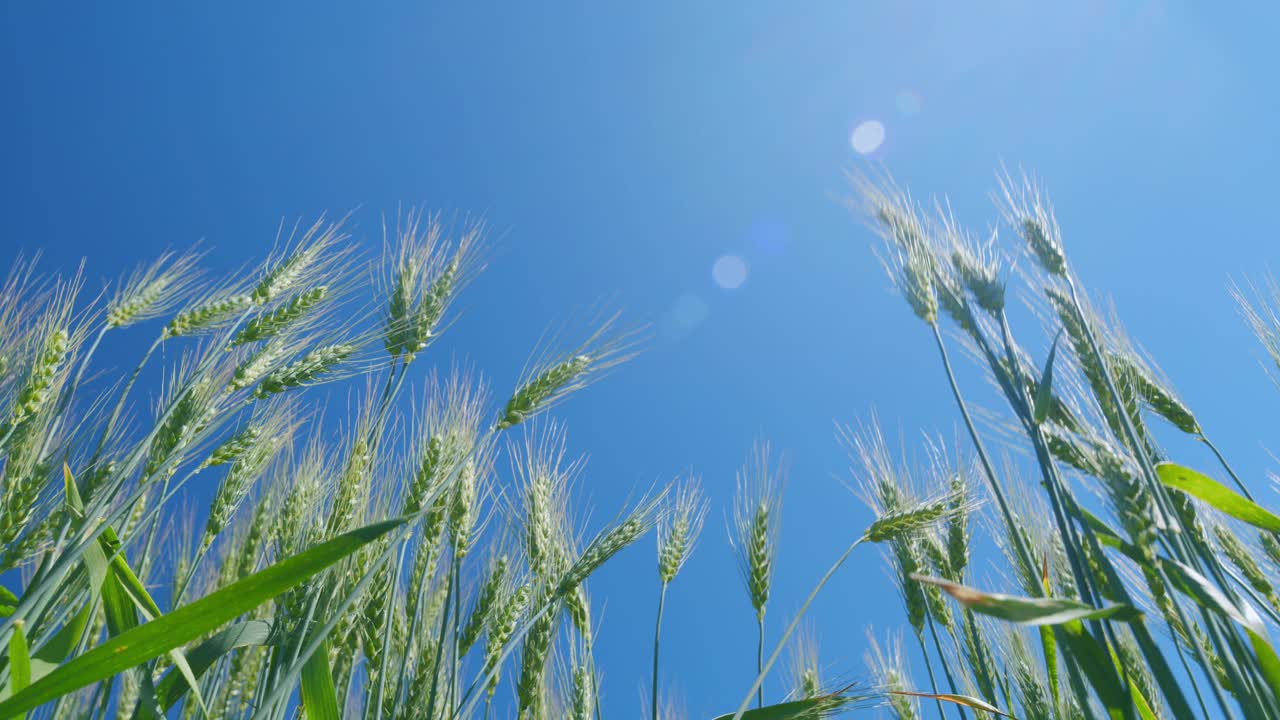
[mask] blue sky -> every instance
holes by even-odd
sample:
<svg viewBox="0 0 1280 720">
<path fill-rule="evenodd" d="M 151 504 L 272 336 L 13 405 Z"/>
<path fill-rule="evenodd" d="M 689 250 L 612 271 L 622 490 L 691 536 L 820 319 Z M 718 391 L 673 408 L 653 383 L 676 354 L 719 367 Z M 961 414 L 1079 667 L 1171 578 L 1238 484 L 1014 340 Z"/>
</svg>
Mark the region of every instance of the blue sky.
<svg viewBox="0 0 1280 720">
<path fill-rule="evenodd" d="M 279 221 L 356 208 L 356 236 L 376 250 L 380 214 L 407 204 L 485 216 L 496 232 L 488 270 L 470 290 L 464 316 L 440 352 L 469 356 L 501 389 L 512 385 L 528 351 L 548 324 L 604 300 L 624 307 L 630 320 L 654 323 L 654 337 L 641 357 L 563 408 L 572 448 L 591 454 L 585 485 L 602 516 L 638 487 L 693 468 L 716 499 L 704 541 L 669 596 L 664 660 L 668 685 L 679 688 L 694 718 L 735 705 L 751 676 L 753 622 L 726 544 L 722 519 L 737 467 L 757 436 L 785 451 L 791 470 L 773 611 L 778 624 L 869 515 L 846 489 L 846 460 L 833 439 L 833 421 L 854 422 L 876 410 L 893 435 L 952 429 L 957 419 L 925 330 L 894 293 L 872 253 L 869 233 L 843 208 L 845 170 L 880 162 L 919 196 L 948 192 L 961 217 L 981 230 L 996 218 L 988 200 L 1000 164 L 1035 172 L 1053 194 L 1072 259 L 1091 289 L 1108 293 L 1138 340 L 1152 351 L 1237 466 L 1257 478 L 1268 466 L 1276 395 L 1227 294 L 1228 282 L 1262 272 L 1275 256 L 1274 194 L 1280 90 L 1273 81 L 1280 14 L 1257 3 L 1099 2 L 1027 3 L 983 0 L 965 4 L 924 2 L 469 4 L 449 9 L 408 2 L 180 5 L 145 3 L 69 7 L 30 3 L 0 9 L 0 259 L 43 248 L 51 268 L 86 256 L 91 278 L 110 278 L 163 250 L 204 239 L 213 266 L 228 270 L 268 249 Z M 609 709 L 626 718 L 644 694 L 655 589 L 651 542 L 609 565 L 592 590 L 606 604 L 600 645 Z M 825 665 L 837 674 L 860 675 L 867 627 L 900 627 L 901 616 L 878 555 L 867 551 L 845 568 L 815 606 Z M 743 259 L 747 278 L 732 291 L 716 285 L 712 264 L 726 254 Z M 851 131 L 869 120 L 883 124 L 885 141 L 865 158 L 851 148 Z M 108 362 L 124 364 L 140 350 L 123 341 L 103 350 Z"/>
</svg>

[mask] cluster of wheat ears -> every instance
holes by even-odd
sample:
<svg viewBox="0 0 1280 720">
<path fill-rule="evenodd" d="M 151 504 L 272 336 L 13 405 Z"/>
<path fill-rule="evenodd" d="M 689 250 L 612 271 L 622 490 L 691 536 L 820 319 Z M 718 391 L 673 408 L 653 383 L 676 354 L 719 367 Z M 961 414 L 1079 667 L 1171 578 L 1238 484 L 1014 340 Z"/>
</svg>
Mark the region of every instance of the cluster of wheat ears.
<svg viewBox="0 0 1280 720">
<path fill-rule="evenodd" d="M 47 278 L 19 260 L 0 290 L 0 573 L 0 717 L 474 718 L 601 718 L 588 578 L 609 559 L 655 530 L 657 616 L 647 717 L 681 716 L 662 691 L 660 640 L 667 593 L 696 545 L 710 503 L 691 475 L 645 493 L 592 535 L 572 510 L 584 463 L 568 453 L 563 427 L 540 415 L 632 355 L 637 339 L 611 316 L 584 331 L 579 343 L 544 342 L 506 402 L 496 403 L 475 372 L 432 368 L 431 346 L 454 320 L 454 300 L 481 269 L 483 227 L 410 212 L 388 230 L 386 259 L 372 268 L 380 312 L 370 314 L 354 289 L 370 286 L 341 221 L 296 228 L 261 266 L 223 281 L 202 278 L 196 254 L 167 255 L 91 299 L 80 275 Z M 998 201 L 1028 261 L 1017 272 L 995 235 L 979 242 L 941 205 L 926 211 L 887 179 L 855 178 L 859 209 L 884 241 L 880 254 L 897 287 L 932 335 L 964 427 L 966 450 L 926 441 L 921 464 L 893 456 L 874 422 L 838 432 L 875 519 L 847 547 L 775 638 L 765 628 L 782 512 L 781 473 L 764 443 L 756 445 L 739 475 L 728 524 L 756 630 L 755 676 L 746 676 L 733 720 L 817 719 L 873 704 L 898 717 L 1124 718 L 1280 717 L 1280 662 L 1267 631 L 1280 623 L 1280 518 L 1258 505 L 1187 408 L 1111 319 L 1101 318 L 1078 288 L 1052 212 L 1031 184 L 1003 181 Z M 855 549 L 866 542 L 884 548 L 927 674 L 913 679 L 900 639 L 872 638 L 872 681 L 854 686 L 825 679 L 812 632 L 800 631 L 808 606 Z M 949 346 L 975 359 L 1009 409 L 977 422 L 952 371 Z M 1205 446 L 1229 484 L 1169 462 L 1148 425 L 1157 417 Z M 1017 342 L 1005 308 L 1011 278 L 1023 283 L 1051 341 L 1038 361 Z M 132 371 L 118 379 L 90 374 L 94 353 L 108 332 L 155 338 Z M 1240 294 L 1246 318 L 1280 365 L 1279 297 Z M 307 388 L 356 376 L 354 413 L 336 420 L 305 399 Z M 1008 565 L 971 582 L 970 550 L 979 517 Z M 786 693 L 766 699 L 765 680 L 788 649 L 793 664 Z M 144 373 L 161 379 L 155 408 L 140 411 L 135 383 Z M 195 511 L 176 511 L 194 482 L 217 489 Z M 1010 461 L 1009 449 L 1023 449 L 1032 461 Z"/>
</svg>

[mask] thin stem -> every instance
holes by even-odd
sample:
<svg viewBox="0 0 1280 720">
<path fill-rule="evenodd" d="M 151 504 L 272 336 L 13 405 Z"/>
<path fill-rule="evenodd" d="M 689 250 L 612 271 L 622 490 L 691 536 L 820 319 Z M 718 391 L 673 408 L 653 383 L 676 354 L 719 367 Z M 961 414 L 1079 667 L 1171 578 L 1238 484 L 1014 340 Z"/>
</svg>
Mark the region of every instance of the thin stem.
<svg viewBox="0 0 1280 720">
<path fill-rule="evenodd" d="M 454 578 L 452 573 L 446 578 L 446 595 L 445 606 L 440 625 L 435 654 L 436 659 L 428 701 L 428 708 L 435 708 L 439 689 L 439 680 L 441 668 L 443 664 L 443 657 L 444 643 L 452 610 L 452 604 L 450 600 L 450 595 L 454 590 Z"/>
<path fill-rule="evenodd" d="M 654 638 L 651 714 L 652 720 L 658 720 L 659 674 L 659 650 L 661 630 L 665 601 L 665 597 L 668 584 L 662 581 L 660 589 Z"/>
<path fill-rule="evenodd" d="M 921 653 L 924 659 L 927 672 L 929 679 L 931 691 L 935 696 L 939 694 L 939 691 L 932 663 L 925 643 L 921 633 L 913 633 L 917 639 Z M 945 712 L 941 700 L 935 697 L 939 716 L 940 719 L 945 719 Z"/>
<path fill-rule="evenodd" d="M 1202 695 L 1198 684 L 1195 680 L 1195 674 L 1190 665 L 1179 642 L 1175 638 L 1173 644 L 1181 665 L 1187 677 L 1191 679 L 1192 688 L 1204 718 L 1209 716 L 1206 703 Z M 1176 713 L 1174 717 L 1195 717 L 1189 714 L 1182 715 Z M 1145 625 L 1139 624 L 1138 626 L 1146 633 Z M 1148 633 L 1146 638 L 1148 642 L 1152 642 Z M 1143 641 L 1142 636 L 1138 636 L 1139 643 Z M 1145 646 L 1143 646 L 1145 654 Z"/>
<path fill-rule="evenodd" d="M 1140 442 L 1133 421 L 1126 412 L 1110 368 L 1091 327 L 1086 318 L 1075 280 L 1069 270 L 1064 275 L 1074 310 L 1081 324 L 1091 352 L 1099 366 L 1108 391 L 1119 410 L 1121 424 L 1130 445 L 1152 487 L 1152 493 L 1168 518 L 1176 518 L 1167 490 L 1159 480 L 1153 463 Z M 1209 572 L 1227 596 L 1234 599 L 1235 595 L 1223 574 L 1219 562 L 1211 553 L 1193 552 L 1196 546 L 1181 533 L 1175 533 L 1169 549 L 1180 550 L 1183 557 Z M 1210 635 L 1218 646 L 1225 662 L 1230 660 L 1229 653 L 1221 652 L 1222 647 L 1217 633 L 1210 627 Z M 1211 686 L 1225 712 L 1230 715 L 1216 682 Z M 1238 636 L 1232 631 L 1230 635 L 1238 640 Z M 1204 664 L 1203 654 L 1197 650 Z M 1262 699 L 1249 696 L 1250 700 Z M 1173 521 L 1181 524 L 1180 519 Z M 1210 668 L 1205 664 L 1206 672 Z"/>
<path fill-rule="evenodd" d="M 455 692 L 461 691 L 458 686 L 461 673 L 461 660 L 459 656 L 460 638 L 463 623 L 462 612 L 462 597 L 460 581 L 462 557 L 457 554 L 457 548 L 455 545 L 453 555 L 454 593 L 453 592 L 454 610 L 454 622 L 452 642 L 450 685 L 446 697 L 446 705 L 452 708 Z"/>
<path fill-rule="evenodd" d="M 931 615 L 926 618 L 933 642 L 939 657 L 940 662 L 950 690 L 952 694 L 959 694 L 959 690 L 949 668 L 936 630 L 936 626 Z M 967 720 L 967 715 L 961 705 L 955 705 L 961 720 Z M 929 658 L 926 654 L 926 664 Z"/>
<path fill-rule="evenodd" d="M 201 543 L 187 573 L 186 573 L 178 592 L 174 597 L 173 604 L 174 608 L 180 606 L 192 581 L 197 573 L 199 567 L 212 545 L 214 539 L 210 538 Z"/>
<path fill-rule="evenodd" d="M 758 633 L 757 652 L 757 677 L 759 678 L 763 673 L 764 628 L 764 613 L 760 612 L 757 616 Z M 756 698 L 757 708 L 763 707 L 763 690 L 762 683 L 757 683 L 756 688 Z"/>
<path fill-rule="evenodd" d="M 412 638 L 416 637 L 418 629 L 423 617 L 422 607 L 431 576 L 434 575 L 434 567 L 430 566 L 424 572 L 424 577 L 420 580 L 418 588 L 409 590 L 415 594 L 406 597 L 406 607 L 409 612 L 409 628 L 407 637 Z M 400 698 L 404 691 L 408 680 L 409 663 L 405 662 L 401 664 L 396 687 L 396 697 Z M 428 548 L 420 546 L 417 552 L 429 552 Z M 407 545 L 412 537 L 411 533 L 402 542 Z M 417 662 L 422 662 L 421 657 Z"/>
<path fill-rule="evenodd" d="M 767 674 L 798 627 L 801 620 L 820 591 L 847 559 L 854 549 L 867 539 L 864 533 L 851 543 L 827 571 L 809 594 L 794 617 L 785 629 L 778 643 L 761 669 L 731 720 L 740 720 L 750 704 L 751 698 L 762 688 L 762 684 Z"/>
<path fill-rule="evenodd" d="M 390 576 L 388 592 L 389 598 L 382 621 L 384 625 L 382 644 L 383 648 L 378 673 L 378 679 L 375 698 L 375 720 L 381 720 L 382 714 L 383 697 L 385 690 L 388 664 L 391 653 L 391 629 L 394 623 L 396 601 L 399 595 L 397 590 L 407 550 L 407 538 L 400 544 L 399 557 L 395 567 L 395 572 Z"/>
<path fill-rule="evenodd" d="M 163 337 L 156 339 L 148 349 L 134 370 L 122 391 L 118 400 L 104 428 L 93 456 L 90 466 L 95 466 L 97 461 L 101 454 L 109 435 L 123 410 L 125 402 L 140 373 L 156 349 L 162 345 Z"/>
<path fill-rule="evenodd" d="M 1023 371 L 1006 313 L 1002 310 L 998 315 L 1002 341 L 1011 381 L 1006 393 L 1015 413 L 1020 419 L 1033 445 L 1049 497 L 1053 516 L 1067 552 L 1076 585 L 1082 601 L 1088 604 L 1094 604 L 1092 587 L 1080 561 L 1078 548 L 1080 543 L 1065 515 L 1064 504 L 1067 491 L 1057 474 L 1055 466 L 1040 429 L 1031 411 L 1032 402 L 1023 379 Z M 1092 625 L 1097 635 L 1098 625 L 1095 621 Z M 993 363 L 992 372 L 1000 371 Z"/>
<path fill-rule="evenodd" d="M 1036 567 L 1014 520 L 991 462 L 971 417 L 957 383 L 941 333 L 936 323 L 930 325 L 954 397 L 968 432 L 974 445 L 998 506 L 1008 528 L 1020 561 L 1033 573 Z"/>
<path fill-rule="evenodd" d="M 1202 442 L 1210 449 L 1224 469 L 1244 495 L 1251 500 L 1253 499 L 1252 495 L 1244 483 L 1235 472 L 1218 448 L 1208 437 L 1201 433 L 1197 438 Z"/>
</svg>

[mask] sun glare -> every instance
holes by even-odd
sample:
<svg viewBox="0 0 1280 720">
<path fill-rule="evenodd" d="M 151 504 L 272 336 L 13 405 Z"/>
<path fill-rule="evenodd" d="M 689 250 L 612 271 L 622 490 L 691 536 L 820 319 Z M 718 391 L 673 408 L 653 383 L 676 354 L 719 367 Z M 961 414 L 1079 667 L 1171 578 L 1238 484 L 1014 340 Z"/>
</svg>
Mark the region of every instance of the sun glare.
<svg viewBox="0 0 1280 720">
<path fill-rule="evenodd" d="M 851 145 L 856 152 L 866 155 L 875 151 L 881 146 L 885 139 L 885 127 L 880 121 L 870 120 L 861 123 L 855 128 L 851 136 Z"/>
</svg>

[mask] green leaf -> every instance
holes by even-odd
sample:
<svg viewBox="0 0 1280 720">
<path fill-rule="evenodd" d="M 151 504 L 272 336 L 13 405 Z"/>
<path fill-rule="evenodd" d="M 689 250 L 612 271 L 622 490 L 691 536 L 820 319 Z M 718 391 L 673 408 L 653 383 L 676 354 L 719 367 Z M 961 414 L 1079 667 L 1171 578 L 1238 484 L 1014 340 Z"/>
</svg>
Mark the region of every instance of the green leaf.
<svg viewBox="0 0 1280 720">
<path fill-rule="evenodd" d="M 1037 385 L 1033 411 L 1034 420 L 1037 425 L 1042 424 L 1047 418 L 1053 406 L 1053 397 L 1052 388 L 1054 364 L 1058 347 L 1062 336 L 1062 330 L 1058 331 L 1046 360 L 1041 379 Z"/>
<path fill-rule="evenodd" d="M 12 717 L 56 698 L 150 660 L 212 631 L 297 585 L 403 524 L 407 518 L 397 518 L 353 530 L 276 564 L 136 628 L 126 631 L 58 668 L 39 681 L 0 704 L 0 718 Z"/>
<path fill-rule="evenodd" d="M 1131 676 L 1128 681 L 1131 698 L 1141 720 L 1160 720 L 1160 717 L 1156 715 L 1141 690 Z"/>
<path fill-rule="evenodd" d="M 1004 717 L 1013 717 L 991 704 L 979 699 L 963 695 L 944 693 L 940 694 L 905 691 L 889 691 L 893 694 L 898 695 L 933 699 L 968 707 Z"/>
<path fill-rule="evenodd" d="M 91 579 L 91 587 L 100 588 L 109 634 L 113 637 L 139 626 L 138 610 L 149 620 L 161 615 L 161 611 L 127 563 L 119 539 L 111 527 L 107 525 L 97 539 L 97 543 L 89 546 L 83 555 L 83 560 Z M 142 718 L 156 718 L 160 712 L 154 701 L 155 695 L 150 667 L 131 669 L 141 686 L 136 716 Z M 74 512 L 80 512 L 82 504 L 74 477 L 64 462 L 64 480 L 68 504 Z M 196 683 L 181 650 L 174 648 L 168 654 L 177 668 L 189 677 L 189 682 Z M 197 690 L 197 700 L 204 711 L 204 704 Z"/>
<path fill-rule="evenodd" d="M 1048 683 L 1055 705 L 1060 705 L 1059 673 L 1055 634 L 1050 626 L 1041 626 L 1039 631 L 1046 668 Z"/>
<path fill-rule="evenodd" d="M 307 660 L 303 667 L 301 678 L 301 698 L 308 720 L 340 720 L 341 715 L 339 709 L 336 690 L 328 663 L 328 644 L 327 639 Z"/>
<path fill-rule="evenodd" d="M 55 668 L 71 654 L 88 624 L 93 607 L 92 603 L 86 603 L 60 630 L 35 652 L 32 658 L 32 682 L 39 680 Z"/>
<path fill-rule="evenodd" d="M 1261 618 L 1253 607 L 1246 602 L 1236 603 L 1229 598 L 1215 585 L 1196 570 L 1177 561 L 1160 558 L 1161 567 L 1171 582 L 1185 595 L 1202 607 L 1227 617 L 1251 632 L 1265 637 L 1265 629 Z"/>
<path fill-rule="evenodd" d="M 1193 496 L 1229 516 L 1269 532 L 1280 532 L 1280 518 L 1254 502 L 1207 476 L 1174 463 L 1164 462 L 1156 466 L 1157 473 L 1162 483 L 1167 486 Z"/>
<path fill-rule="evenodd" d="M 83 518 L 83 502 L 81 497 L 74 477 L 69 468 L 68 464 L 64 462 L 64 499 L 67 506 L 77 518 Z"/>
<path fill-rule="evenodd" d="M 109 539 L 104 532 L 97 543 L 90 544 L 82 556 L 92 579 L 102 578 L 95 586 L 99 587 L 107 623 L 108 635 L 113 638 L 139 627 L 138 616 L 132 599 L 121 584 L 117 573 L 112 571 L 110 558 L 114 555 L 118 542 L 113 548 L 114 532 Z M 131 673 L 139 684 L 138 707 L 143 717 L 152 718 L 158 715 L 154 706 L 154 690 L 150 668 L 132 666 L 126 670 Z"/>
<path fill-rule="evenodd" d="M 119 551 L 119 543 L 112 528 L 106 527 L 100 540 L 105 548 L 113 548 L 111 563 L 114 579 L 119 588 L 120 593 L 130 601 L 149 621 L 161 616 L 162 612 L 141 581 L 128 564 L 123 553 Z M 168 653 L 176 669 L 184 676 L 194 695 L 197 705 L 205 716 L 209 714 L 199 690 L 198 682 L 183 652 L 175 648 Z M 153 691 L 148 698 L 148 705 L 155 695 Z M 149 717 L 148 713 L 142 713 L 140 717 Z"/>
<path fill-rule="evenodd" d="M 1096 608 L 1073 600 L 1056 598 L 1028 598 L 995 593 L 989 593 L 956 583 L 937 578 L 912 574 L 912 578 L 920 582 L 938 586 L 962 604 L 975 612 L 1022 625 L 1033 626 L 1056 625 L 1073 621 L 1107 619 L 1124 622 L 1137 618 L 1141 613 L 1131 606 L 1123 604 L 1112 605 L 1104 608 Z"/>
<path fill-rule="evenodd" d="M 236 648 L 267 644 L 272 626 L 271 622 L 266 620 L 249 620 L 228 627 L 189 651 L 186 655 L 191 670 L 198 679 L 223 656 Z M 161 708 L 167 711 L 175 705 L 187 691 L 189 683 L 176 668 L 165 675 L 156 686 L 157 701 Z"/>
<path fill-rule="evenodd" d="M 1049 626 L 1040 626 L 1039 631 L 1045 663 L 1048 682 L 1055 707 L 1061 707 L 1059 674 L 1056 639 L 1054 630 Z M 1049 573 L 1048 555 L 1045 555 L 1043 562 L 1040 583 L 1046 598 L 1051 594 L 1051 587 Z"/>
<path fill-rule="evenodd" d="M 1273 695 L 1280 698 L 1280 659 L 1264 634 L 1255 633 L 1252 629 L 1245 629 L 1259 662 L 1259 666 L 1266 681 Z"/>
<path fill-rule="evenodd" d="M 14 630 L 10 637 L 8 654 L 10 675 L 9 682 L 11 692 L 17 693 L 31 684 L 31 662 L 29 649 L 24 630 L 24 623 L 19 620 L 14 623 Z"/>
<path fill-rule="evenodd" d="M 0 617 L 7 617 L 13 614 L 18 604 L 18 599 L 16 595 L 7 588 L 0 586 Z"/>
<path fill-rule="evenodd" d="M 1247 602 L 1234 603 L 1206 578 L 1194 569 L 1172 560 L 1162 559 L 1161 564 L 1172 583 L 1201 606 L 1226 616 L 1244 628 L 1254 651 L 1264 678 L 1273 693 L 1280 698 L 1280 659 L 1268 639 L 1263 621 L 1254 608 Z"/>
<path fill-rule="evenodd" d="M 1078 619 L 1058 625 L 1060 637 L 1078 666 L 1088 679 L 1111 718 L 1117 720 L 1130 716 L 1132 698 L 1120 683 L 1112 657 L 1107 648 L 1085 630 L 1083 625 Z"/>
<path fill-rule="evenodd" d="M 840 692 L 814 698 L 772 705 L 745 711 L 741 716 L 741 720 L 815 720 L 825 717 L 862 698 L 846 696 Z M 733 720 L 735 713 L 728 713 L 717 717 L 713 720 Z"/>
</svg>

